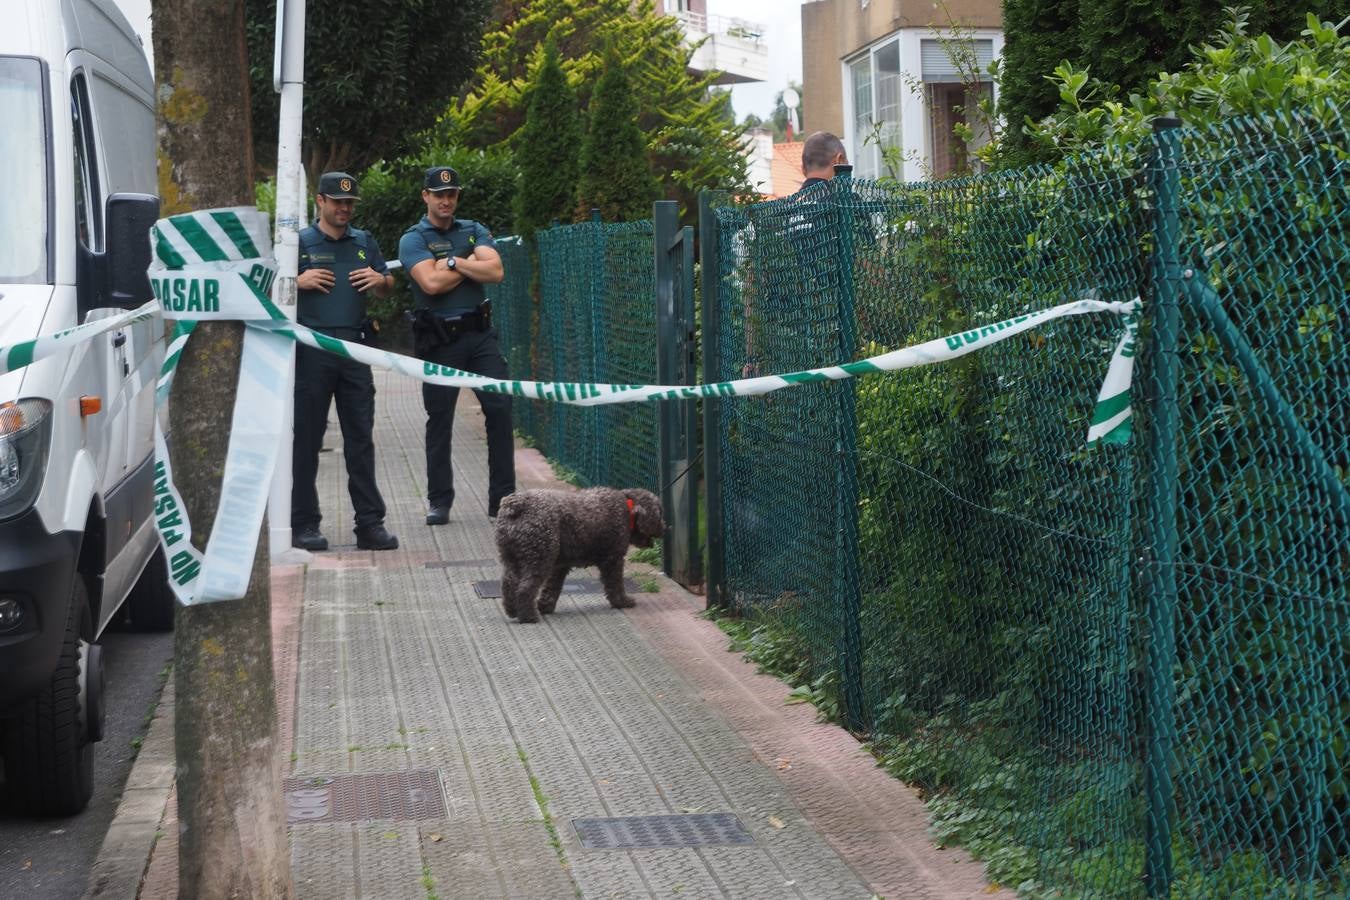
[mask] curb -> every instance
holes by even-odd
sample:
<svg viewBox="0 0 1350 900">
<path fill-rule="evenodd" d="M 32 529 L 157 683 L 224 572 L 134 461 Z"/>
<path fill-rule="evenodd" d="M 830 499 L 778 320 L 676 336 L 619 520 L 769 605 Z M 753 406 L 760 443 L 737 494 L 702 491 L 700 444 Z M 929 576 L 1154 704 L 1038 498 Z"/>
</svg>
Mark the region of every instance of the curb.
<svg viewBox="0 0 1350 900">
<path fill-rule="evenodd" d="M 84 900 L 136 900 L 149 860 L 160 834 L 159 828 L 175 779 L 174 734 L 175 695 L 173 678 L 169 677 L 165 684 L 148 731 L 123 789 L 122 797 L 90 873 L 89 885 L 83 896 Z"/>
</svg>

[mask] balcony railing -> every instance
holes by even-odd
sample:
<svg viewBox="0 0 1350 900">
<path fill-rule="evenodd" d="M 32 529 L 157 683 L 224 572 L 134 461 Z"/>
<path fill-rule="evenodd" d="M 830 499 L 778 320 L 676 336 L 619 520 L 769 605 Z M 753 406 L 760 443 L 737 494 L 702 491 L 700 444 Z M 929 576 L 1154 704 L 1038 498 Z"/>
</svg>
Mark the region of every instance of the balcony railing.
<svg viewBox="0 0 1350 900">
<path fill-rule="evenodd" d="M 683 11 L 670 13 L 681 21 L 689 32 L 725 36 L 742 40 L 758 45 L 763 44 L 766 29 L 764 25 L 733 17 L 711 16 L 701 12 Z"/>
</svg>

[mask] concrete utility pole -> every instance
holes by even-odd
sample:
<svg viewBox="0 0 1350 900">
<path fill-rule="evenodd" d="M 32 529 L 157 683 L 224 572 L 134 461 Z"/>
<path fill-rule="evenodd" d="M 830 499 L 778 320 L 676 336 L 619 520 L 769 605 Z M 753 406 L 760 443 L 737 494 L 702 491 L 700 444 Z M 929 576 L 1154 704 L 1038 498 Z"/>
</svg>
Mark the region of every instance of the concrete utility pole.
<svg viewBox="0 0 1350 900">
<path fill-rule="evenodd" d="M 277 0 L 273 88 L 280 94 L 276 178 L 276 205 L 274 254 L 278 267 L 273 300 L 292 321 L 296 317 L 298 253 L 298 231 L 307 224 L 308 196 L 307 180 L 302 165 L 302 137 L 306 0 Z M 283 429 L 268 505 L 269 541 L 272 557 L 282 560 L 305 553 L 293 549 L 290 516 L 292 481 L 292 431 Z M 285 421 L 293 421 L 293 403 L 294 353 L 284 379 Z"/>
</svg>

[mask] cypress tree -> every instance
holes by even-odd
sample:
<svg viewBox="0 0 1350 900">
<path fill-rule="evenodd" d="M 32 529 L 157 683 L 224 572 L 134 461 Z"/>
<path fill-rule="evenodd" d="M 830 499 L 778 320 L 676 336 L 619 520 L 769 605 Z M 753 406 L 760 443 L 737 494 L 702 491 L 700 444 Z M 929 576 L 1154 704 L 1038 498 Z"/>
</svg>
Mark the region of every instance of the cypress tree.
<svg viewBox="0 0 1350 900">
<path fill-rule="evenodd" d="M 660 187 L 652 171 L 643 134 L 638 124 L 639 111 L 624 63 L 612 49 L 605 54 L 602 76 L 596 86 L 590 105 L 590 126 L 582 148 L 580 177 L 577 194 L 577 219 L 585 219 L 593 208 L 599 209 L 605 221 L 625 221 L 650 217 L 653 203 L 659 197 Z"/>
<path fill-rule="evenodd" d="M 561 66 L 556 42 L 551 37 L 543 46 L 541 57 L 530 84 L 527 116 L 520 133 L 516 156 L 521 174 L 514 200 L 515 224 L 518 234 L 529 235 L 555 219 L 565 221 L 572 211 L 579 169 L 578 157 L 582 138 L 577 100 Z"/>
<path fill-rule="evenodd" d="M 1009 162 L 1016 162 L 1031 146 L 1030 140 L 1022 131 L 1027 118 L 1037 122 L 1057 108 L 1060 101 L 1055 86 L 1044 78 L 1063 59 L 1077 60 L 1076 26 L 1079 0 L 1004 0 L 1003 9 L 1005 44 L 1002 55 L 1002 75 L 999 105 L 1007 125 L 1005 144 L 1011 152 Z"/>
</svg>

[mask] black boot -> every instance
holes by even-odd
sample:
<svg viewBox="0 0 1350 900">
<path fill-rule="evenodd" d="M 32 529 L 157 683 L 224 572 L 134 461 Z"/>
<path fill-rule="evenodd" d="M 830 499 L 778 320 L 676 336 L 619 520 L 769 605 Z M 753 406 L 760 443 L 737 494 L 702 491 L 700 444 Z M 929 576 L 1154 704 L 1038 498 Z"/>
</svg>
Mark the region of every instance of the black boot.
<svg viewBox="0 0 1350 900">
<path fill-rule="evenodd" d="M 383 523 L 356 528 L 357 545 L 358 549 L 374 550 L 378 551 L 398 549 L 399 544 L 397 537 L 388 532 Z"/>
</svg>

